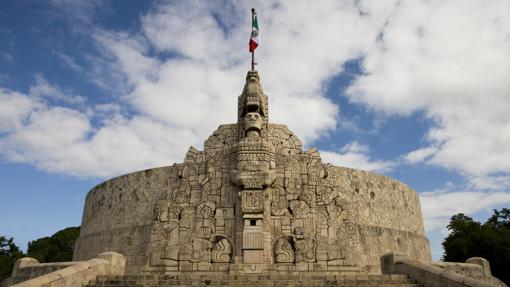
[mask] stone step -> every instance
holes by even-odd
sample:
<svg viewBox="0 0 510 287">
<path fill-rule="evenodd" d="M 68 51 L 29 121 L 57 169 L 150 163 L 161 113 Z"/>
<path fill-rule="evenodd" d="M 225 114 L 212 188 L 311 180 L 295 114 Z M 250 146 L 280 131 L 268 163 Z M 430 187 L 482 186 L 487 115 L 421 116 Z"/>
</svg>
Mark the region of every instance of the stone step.
<svg viewBox="0 0 510 287">
<path fill-rule="evenodd" d="M 164 286 L 221 287 L 231 287 L 235 286 L 246 287 L 272 287 L 283 286 L 306 287 L 331 287 L 335 286 L 350 287 L 423 287 L 405 275 L 364 275 L 360 276 L 336 275 L 321 275 L 300 274 L 300 276 L 284 275 L 223 275 L 219 276 L 205 275 L 192 276 L 188 275 L 148 275 L 100 276 L 95 280 L 91 280 L 89 284 L 85 285 L 87 287 L 153 287 Z"/>
<path fill-rule="evenodd" d="M 402 279 L 408 279 L 408 276 L 404 274 L 380 274 L 376 275 L 371 274 L 359 275 L 347 275 L 305 274 L 301 273 L 296 275 L 283 274 L 267 275 L 239 275 L 217 274 L 212 275 L 210 274 L 200 274 L 160 275 L 125 275 L 113 276 L 103 275 L 97 276 L 97 280 L 145 280 L 149 281 L 154 280 L 175 280 L 179 279 L 202 280 L 245 280 L 249 281 L 268 280 L 299 280 L 303 279 L 306 280 L 310 279 L 341 280 L 379 280 Z"/>
<path fill-rule="evenodd" d="M 342 282 L 345 284 L 353 283 L 361 285 L 370 285 L 371 283 L 378 284 L 382 284 L 386 283 L 391 284 L 401 284 L 414 283 L 414 280 L 410 279 L 389 279 L 367 280 L 354 280 L 356 279 L 348 280 L 322 279 L 308 279 L 304 280 L 296 279 L 284 279 L 278 280 L 274 279 L 268 280 L 259 280 L 255 281 L 251 280 L 245 280 L 233 279 L 229 280 L 225 279 L 211 279 L 207 280 L 191 279 L 178 279 L 156 280 L 121 280 L 109 279 L 107 280 L 95 280 L 96 284 L 116 284 L 123 283 L 127 284 L 148 283 L 158 283 L 186 282 L 202 281 L 215 282 L 226 282 L 230 281 L 243 282 L 249 282 L 272 281 L 276 282 L 281 281 L 327 281 Z"/>
<path fill-rule="evenodd" d="M 379 281 L 347 281 L 325 280 L 271 280 L 253 281 L 231 280 L 227 281 L 219 280 L 167 280 L 165 281 L 101 281 L 97 281 L 93 283 L 96 285 L 134 285 L 138 284 L 149 285 L 172 285 L 193 284 L 193 282 L 209 282 L 209 284 L 224 284 L 230 282 L 299 282 L 303 281 L 310 282 L 335 282 L 336 284 L 349 285 L 355 284 L 359 286 L 365 286 L 387 284 L 412 284 L 416 283 L 412 280 L 408 280 L 388 281 L 383 280 Z"/>
<path fill-rule="evenodd" d="M 183 286 L 190 287 L 188 286 L 199 287 L 237 287 L 235 286 L 244 287 L 276 287 L 283 286 L 306 287 L 356 287 L 360 286 L 369 287 L 424 287 L 420 284 L 387 284 L 359 285 L 355 284 L 349 285 L 339 284 L 335 282 L 321 281 L 309 282 L 311 281 L 272 281 L 250 282 L 237 282 L 233 281 L 227 282 L 223 282 L 219 284 L 197 281 L 190 284 L 183 283 L 174 285 L 156 284 L 138 284 L 130 285 L 118 284 L 104 285 L 88 284 L 83 286 L 88 287 L 144 287 Z"/>
</svg>

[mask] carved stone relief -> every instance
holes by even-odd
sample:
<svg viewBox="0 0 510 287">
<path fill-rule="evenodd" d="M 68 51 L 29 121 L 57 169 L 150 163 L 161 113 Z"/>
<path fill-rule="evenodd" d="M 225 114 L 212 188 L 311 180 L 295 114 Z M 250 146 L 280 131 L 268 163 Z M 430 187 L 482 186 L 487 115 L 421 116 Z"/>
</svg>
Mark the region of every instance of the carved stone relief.
<svg viewBox="0 0 510 287">
<path fill-rule="evenodd" d="M 300 239 L 296 239 L 296 262 L 315 262 L 316 249 L 316 243 L 315 239 L 307 238 L 304 238 Z"/>
<path fill-rule="evenodd" d="M 214 243 L 214 246 L 211 254 L 212 260 L 212 262 L 219 263 L 227 263 L 231 262 L 232 254 L 232 246 L 229 240 L 225 238 L 220 237 L 218 241 Z"/>
<path fill-rule="evenodd" d="M 154 220 L 151 229 L 150 266 L 178 266 L 179 242 L 179 221 L 180 209 L 168 201 L 161 201 L 156 204 L 154 211 Z"/>
<path fill-rule="evenodd" d="M 190 262 L 201 262 L 210 263 L 211 261 L 211 254 L 212 242 L 209 240 L 204 239 L 200 238 L 192 238 L 190 241 L 189 245 L 191 258 Z"/>
<path fill-rule="evenodd" d="M 288 200 L 284 197 L 286 196 L 273 196 L 273 200 L 271 202 L 271 214 L 274 216 L 282 216 L 289 213 L 289 205 Z"/>
<path fill-rule="evenodd" d="M 294 254 L 295 252 L 291 242 L 291 239 L 287 237 L 288 238 L 281 238 L 277 240 L 275 244 L 274 249 L 275 262 L 278 263 L 293 263 L 294 261 Z"/>
<path fill-rule="evenodd" d="M 204 152 L 191 147 L 188 151 L 183 164 L 177 165 L 173 174 L 169 175 L 166 186 L 153 187 L 165 191 L 161 202 L 156 205 L 149 250 L 150 266 L 163 266 L 188 270 L 221 270 L 237 258 L 241 264 L 277 263 L 282 264 L 304 264 L 320 262 L 323 269 L 327 264 L 340 265 L 345 261 L 345 248 L 356 246 L 358 239 L 357 228 L 346 198 L 351 190 L 345 186 L 345 180 L 332 176 L 328 165 L 323 164 L 316 149 L 303 150 L 300 140 L 284 125 L 269 124 L 267 98 L 260 87 L 258 73 L 250 72 L 238 105 L 238 124 L 221 125 L 204 143 Z M 315 267 L 305 267 L 311 270 Z"/>
<path fill-rule="evenodd" d="M 308 204 L 304 201 L 300 200 L 292 200 L 290 203 L 290 209 L 294 218 L 304 218 L 308 217 L 309 213 L 309 208 Z"/>
</svg>

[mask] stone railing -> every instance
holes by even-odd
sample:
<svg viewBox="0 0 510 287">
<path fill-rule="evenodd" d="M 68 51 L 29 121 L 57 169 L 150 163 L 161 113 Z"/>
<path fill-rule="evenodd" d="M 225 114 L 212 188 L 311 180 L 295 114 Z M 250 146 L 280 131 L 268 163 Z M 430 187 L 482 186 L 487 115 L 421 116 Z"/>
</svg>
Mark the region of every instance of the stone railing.
<svg viewBox="0 0 510 287">
<path fill-rule="evenodd" d="M 410 258 L 405 255 L 391 252 L 381 256 L 381 270 L 383 274 L 405 274 L 426 287 L 507 287 L 507 285 L 495 277 L 491 276 L 489 262 L 483 258 L 477 257 L 468 259 L 466 263 L 442 262 L 433 262 L 429 263 L 420 261 Z"/>
<path fill-rule="evenodd" d="M 18 260 L 15 264 L 11 277 L 2 282 L 1 287 L 37 287 L 41 286 L 50 287 L 79 287 L 94 279 L 99 275 L 123 275 L 125 267 L 125 257 L 121 254 L 113 252 L 106 252 L 98 255 L 97 257 L 87 261 L 51 263 L 40 263 L 36 260 L 32 258 L 23 258 Z"/>
</svg>

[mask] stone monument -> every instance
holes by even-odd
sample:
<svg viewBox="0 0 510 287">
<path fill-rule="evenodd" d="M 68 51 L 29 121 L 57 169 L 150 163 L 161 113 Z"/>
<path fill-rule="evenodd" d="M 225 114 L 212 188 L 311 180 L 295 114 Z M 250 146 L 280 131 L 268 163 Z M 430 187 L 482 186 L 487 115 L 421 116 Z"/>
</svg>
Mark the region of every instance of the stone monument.
<svg viewBox="0 0 510 287">
<path fill-rule="evenodd" d="M 299 139 L 285 125 L 269 123 L 268 96 L 264 94 L 258 72 L 251 69 L 247 74 L 244 89 L 238 99 L 237 123 L 221 125 L 205 142 L 203 152 L 190 146 L 183 163 L 136 172 L 115 178 L 100 184 L 90 191 L 86 199 L 80 235 L 75 245 L 74 260 L 87 260 L 102 252 L 113 251 L 126 256 L 126 274 L 179 274 L 183 272 L 216 272 L 228 274 L 314 272 L 338 272 L 344 270 L 362 270 L 372 273 L 380 273 L 380 256 L 390 251 L 402 253 L 416 260 L 431 261 L 428 241 L 425 236 L 418 194 L 414 190 L 394 179 L 368 172 L 335 166 L 322 162 L 319 152 L 314 148 L 304 151 Z"/>
</svg>

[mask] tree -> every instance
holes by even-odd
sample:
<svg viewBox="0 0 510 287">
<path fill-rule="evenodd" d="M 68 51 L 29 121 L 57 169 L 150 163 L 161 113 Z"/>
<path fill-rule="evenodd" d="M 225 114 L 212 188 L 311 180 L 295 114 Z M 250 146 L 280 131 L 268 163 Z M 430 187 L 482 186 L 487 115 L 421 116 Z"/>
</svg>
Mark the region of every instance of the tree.
<svg viewBox="0 0 510 287">
<path fill-rule="evenodd" d="M 494 215 L 490 218 L 488 219 L 487 223 L 492 225 L 496 227 L 505 227 L 510 228 L 510 209 L 508 208 L 502 208 L 502 211 L 494 210 Z"/>
<path fill-rule="evenodd" d="M 443 258 L 444 261 L 463 262 L 468 258 L 474 256 L 468 256 L 471 254 L 478 253 L 478 247 L 480 243 L 481 227 L 480 223 L 467 216 L 460 212 L 459 214 L 452 216 L 451 220 L 447 227 L 451 234 L 445 238 L 443 242 L 443 246 L 445 251 Z"/>
<path fill-rule="evenodd" d="M 7 239 L 6 237 L 0 235 L 0 282 L 7 278 L 11 276 L 12 271 L 15 261 L 20 258 L 24 256 L 23 252 L 17 247 L 12 238 Z"/>
<path fill-rule="evenodd" d="M 50 237 L 43 237 L 28 243 L 28 247 L 27 256 L 35 258 L 40 262 L 56 262 L 71 261 L 74 249 L 74 243 L 79 235 L 80 227 L 70 227 L 59 231 Z"/>
<path fill-rule="evenodd" d="M 477 256 L 485 258 L 490 261 L 492 274 L 503 281 L 510 286 L 510 275 L 506 270 L 510 264 L 510 209 L 504 208 L 500 211 L 494 209 L 494 215 L 487 220 L 484 224 L 475 221 L 471 218 L 461 213 L 452 216 L 451 220 L 447 227 L 450 233 L 443 241 L 444 252 L 443 261 L 463 262 L 468 258 Z"/>
</svg>

